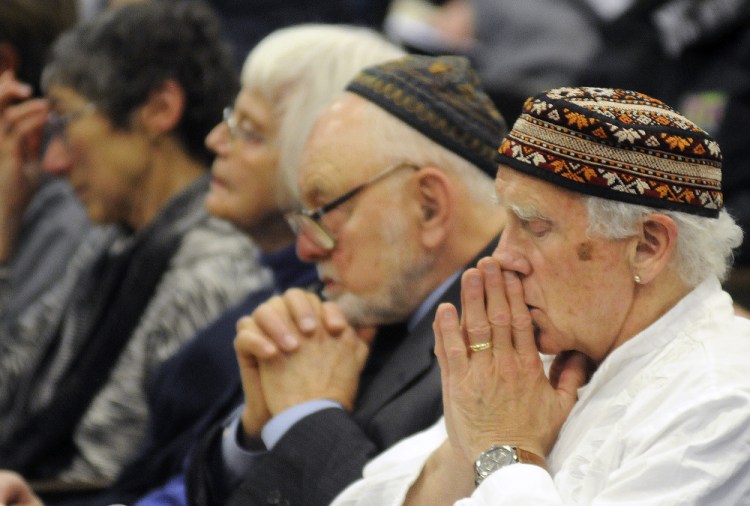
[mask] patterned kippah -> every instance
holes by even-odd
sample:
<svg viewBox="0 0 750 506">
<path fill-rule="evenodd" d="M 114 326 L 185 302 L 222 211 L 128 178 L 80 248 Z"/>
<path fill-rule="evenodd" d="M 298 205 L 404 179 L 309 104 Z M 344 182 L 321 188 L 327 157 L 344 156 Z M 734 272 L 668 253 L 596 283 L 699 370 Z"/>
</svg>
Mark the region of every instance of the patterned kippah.
<svg viewBox="0 0 750 506">
<path fill-rule="evenodd" d="M 439 144 L 469 161 L 494 178 L 497 172 L 497 141 L 507 134 L 507 126 L 503 118 L 485 92 L 481 89 L 478 78 L 466 58 L 453 56 L 430 57 L 418 55 L 409 55 L 398 59 L 366 68 L 348 84 L 347 89 L 374 103 Z"/>
<path fill-rule="evenodd" d="M 637 92 L 603 88 L 559 88 L 536 95 L 525 102 L 521 115 L 499 148 L 500 163 L 573 191 L 634 204 L 674 210 L 709 217 L 717 217 L 723 202 L 721 187 L 721 156 L 719 145 L 705 132 L 661 101 Z"/>
</svg>

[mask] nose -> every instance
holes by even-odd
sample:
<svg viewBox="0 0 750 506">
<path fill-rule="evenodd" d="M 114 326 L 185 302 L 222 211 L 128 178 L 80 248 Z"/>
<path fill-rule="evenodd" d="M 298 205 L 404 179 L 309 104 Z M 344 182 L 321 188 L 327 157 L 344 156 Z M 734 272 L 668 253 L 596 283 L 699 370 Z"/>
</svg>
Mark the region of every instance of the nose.
<svg viewBox="0 0 750 506">
<path fill-rule="evenodd" d="M 326 258 L 330 255 L 330 251 L 319 245 L 306 234 L 304 230 L 297 236 L 296 243 L 296 249 L 297 255 L 302 261 L 309 262 L 317 262 Z"/>
<path fill-rule="evenodd" d="M 42 164 L 45 171 L 54 175 L 64 175 L 68 173 L 72 166 L 72 160 L 68 148 L 59 136 L 51 139 L 48 144 L 44 153 Z"/>
<path fill-rule="evenodd" d="M 225 122 L 220 122 L 212 129 L 206 137 L 205 142 L 206 146 L 217 155 L 222 156 L 228 155 L 231 149 L 231 143 L 228 128 Z"/>
<path fill-rule="evenodd" d="M 519 245 L 513 238 L 507 229 L 502 233 L 497 246 L 492 256 L 500 263 L 501 269 L 516 272 L 522 277 L 527 276 L 531 273 L 531 266 Z"/>
</svg>

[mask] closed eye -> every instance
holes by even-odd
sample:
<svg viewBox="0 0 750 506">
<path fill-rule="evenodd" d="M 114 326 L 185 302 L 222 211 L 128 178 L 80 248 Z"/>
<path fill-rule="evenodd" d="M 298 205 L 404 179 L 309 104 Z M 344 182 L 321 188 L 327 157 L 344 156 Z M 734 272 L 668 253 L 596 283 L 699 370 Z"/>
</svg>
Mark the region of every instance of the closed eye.
<svg viewBox="0 0 750 506">
<path fill-rule="evenodd" d="M 551 230 L 552 226 L 550 222 L 546 220 L 540 219 L 536 219 L 524 220 L 520 220 L 522 228 L 528 232 L 535 237 L 539 238 L 543 237 Z"/>
</svg>

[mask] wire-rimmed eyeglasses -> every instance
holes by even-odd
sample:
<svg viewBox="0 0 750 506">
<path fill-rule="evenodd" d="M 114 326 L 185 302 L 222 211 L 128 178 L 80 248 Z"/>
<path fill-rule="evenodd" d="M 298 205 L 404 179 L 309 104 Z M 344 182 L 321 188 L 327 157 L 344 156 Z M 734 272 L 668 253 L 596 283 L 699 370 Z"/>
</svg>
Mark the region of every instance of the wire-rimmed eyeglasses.
<svg viewBox="0 0 750 506">
<path fill-rule="evenodd" d="M 304 209 L 286 213 L 285 218 L 296 236 L 305 233 L 317 246 L 329 251 L 335 248 L 336 241 L 334 236 L 322 223 L 323 216 L 343 204 L 369 186 L 381 180 L 398 169 L 407 167 L 418 170 L 419 166 L 406 162 L 399 162 L 388 167 L 364 182 L 326 204 L 312 210 Z"/>
<path fill-rule="evenodd" d="M 95 112 L 96 108 L 95 104 L 90 102 L 77 109 L 63 113 L 58 113 L 54 111 L 49 112 L 44 128 L 44 138 L 47 143 L 56 138 L 60 138 L 66 146 L 68 143 L 67 129 L 70 123 L 88 114 Z"/>
<path fill-rule="evenodd" d="M 248 142 L 258 142 L 263 140 L 263 136 L 256 131 L 244 128 L 238 123 L 233 107 L 229 106 L 223 109 L 223 121 L 228 127 L 230 139 L 233 141 Z"/>
</svg>

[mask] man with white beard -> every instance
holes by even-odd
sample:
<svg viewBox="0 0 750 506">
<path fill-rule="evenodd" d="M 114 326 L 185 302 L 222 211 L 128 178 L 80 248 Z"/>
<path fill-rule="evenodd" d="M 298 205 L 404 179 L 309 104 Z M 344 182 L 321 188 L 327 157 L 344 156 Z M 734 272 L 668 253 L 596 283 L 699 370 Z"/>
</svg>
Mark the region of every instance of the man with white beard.
<svg viewBox="0 0 750 506">
<path fill-rule="evenodd" d="M 235 344 L 245 392 L 245 406 L 222 428 L 209 433 L 195 455 L 187 485 L 192 504 L 328 504 L 336 494 L 360 476 L 364 463 L 397 441 L 434 423 L 442 415 L 441 386 L 431 325 L 439 301 L 459 302 L 459 273 L 495 247 L 503 222 L 494 197 L 495 149 L 506 132 L 505 122 L 480 87 L 474 73 L 464 58 L 410 56 L 363 70 L 349 85 L 345 94 L 322 114 L 307 141 L 298 179 L 304 210 L 288 215 L 297 235 L 297 255 L 317 264 L 327 302 L 297 288 L 270 300 L 239 322 Z"/>
</svg>

